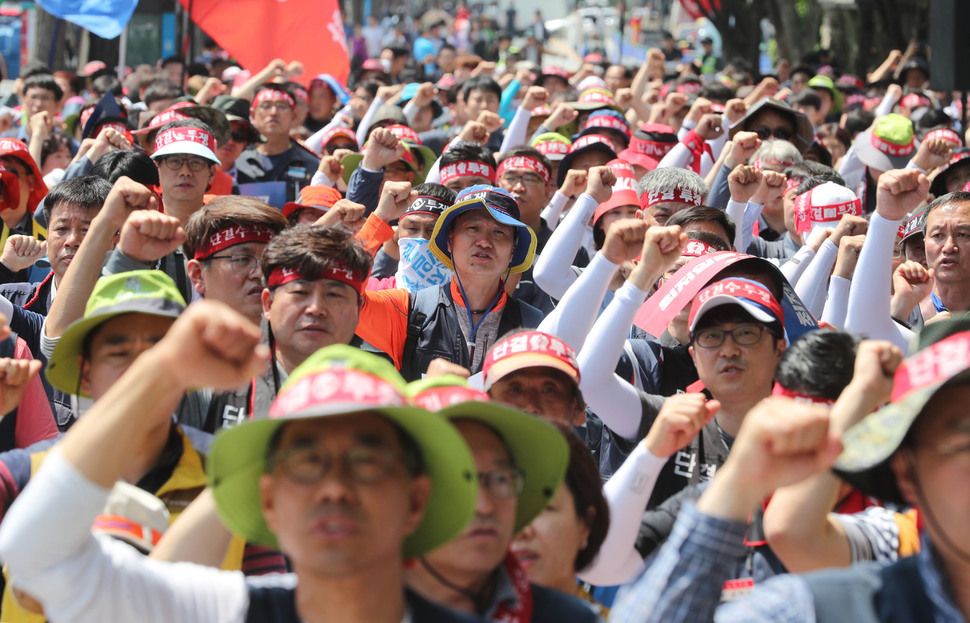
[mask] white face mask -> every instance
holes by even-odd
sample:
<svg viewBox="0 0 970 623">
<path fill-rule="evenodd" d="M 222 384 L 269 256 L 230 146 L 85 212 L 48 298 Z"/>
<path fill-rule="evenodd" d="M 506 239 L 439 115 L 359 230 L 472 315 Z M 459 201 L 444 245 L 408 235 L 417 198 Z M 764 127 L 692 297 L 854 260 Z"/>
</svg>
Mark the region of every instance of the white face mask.
<svg viewBox="0 0 970 623">
<path fill-rule="evenodd" d="M 429 247 L 430 241 L 422 238 L 400 238 L 398 242 L 400 258 L 396 275 L 396 286 L 412 292 L 446 283 L 451 279 L 453 272 L 442 264 L 438 258 L 434 256 Z"/>
</svg>

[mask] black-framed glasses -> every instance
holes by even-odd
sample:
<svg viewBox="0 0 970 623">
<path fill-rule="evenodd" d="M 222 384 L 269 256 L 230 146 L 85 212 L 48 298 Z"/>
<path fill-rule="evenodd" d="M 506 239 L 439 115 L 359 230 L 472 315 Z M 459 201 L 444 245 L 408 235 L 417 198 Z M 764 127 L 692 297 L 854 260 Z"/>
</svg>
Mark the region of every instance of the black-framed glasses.
<svg viewBox="0 0 970 623">
<path fill-rule="evenodd" d="M 173 156 L 162 158 L 162 161 L 168 169 L 176 171 L 180 170 L 183 165 L 187 166 L 191 172 L 198 172 L 209 166 L 209 162 L 200 158 L 193 157 Z"/>
<path fill-rule="evenodd" d="M 794 132 L 786 127 L 782 126 L 771 128 L 767 126 L 760 126 L 754 129 L 754 131 L 762 141 L 772 137 L 779 140 L 789 141 L 795 137 Z"/>
<path fill-rule="evenodd" d="M 693 340 L 696 345 L 703 348 L 717 348 L 723 344 L 729 334 L 738 346 L 749 346 L 759 343 L 767 327 L 760 324 L 745 324 L 730 330 L 711 328 L 703 329 L 696 332 Z"/>
<path fill-rule="evenodd" d="M 279 466 L 285 476 L 296 482 L 304 484 L 312 484 L 324 478 L 331 470 L 338 460 L 345 474 L 358 483 L 367 484 L 375 484 L 384 480 L 391 472 L 398 459 L 396 455 L 386 448 L 366 445 L 357 445 L 335 457 L 335 454 L 324 449 L 310 446 L 300 446 L 278 453 L 272 458 L 271 467 Z"/>
<path fill-rule="evenodd" d="M 504 499 L 516 497 L 521 493 L 524 482 L 524 475 L 522 471 L 515 468 L 499 468 L 478 474 L 479 485 L 494 497 Z"/>
<path fill-rule="evenodd" d="M 544 181 L 539 175 L 532 173 L 520 174 L 508 173 L 504 173 L 499 179 L 511 187 L 513 187 L 521 182 L 525 186 L 536 186 L 544 183 Z"/>
<path fill-rule="evenodd" d="M 203 261 L 218 260 L 228 260 L 229 265 L 232 272 L 238 275 L 248 275 L 252 273 L 254 269 L 258 269 L 260 262 L 259 258 L 248 254 L 231 254 L 233 255 L 213 256 L 207 258 Z"/>
</svg>

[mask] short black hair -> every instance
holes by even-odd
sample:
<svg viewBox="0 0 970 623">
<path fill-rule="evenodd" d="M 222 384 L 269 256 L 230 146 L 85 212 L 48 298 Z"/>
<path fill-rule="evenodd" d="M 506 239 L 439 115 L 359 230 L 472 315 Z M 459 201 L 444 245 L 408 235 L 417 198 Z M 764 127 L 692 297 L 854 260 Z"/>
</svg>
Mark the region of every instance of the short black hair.
<svg viewBox="0 0 970 623">
<path fill-rule="evenodd" d="M 131 149 L 111 151 L 99 158 L 91 170 L 91 174 L 102 178 L 112 184 L 124 175 L 146 186 L 155 186 L 159 185 L 158 168 L 148 155 L 140 151 Z"/>
<path fill-rule="evenodd" d="M 167 99 L 174 99 L 184 95 L 182 88 L 176 83 L 166 80 L 156 80 L 149 85 L 146 89 L 143 97 L 143 101 L 146 106 L 150 106 L 155 102 Z"/>
<path fill-rule="evenodd" d="M 383 49 L 390 50 L 394 59 L 398 59 L 402 57 L 411 57 L 411 51 L 409 47 L 404 45 L 398 44 L 391 44 L 384 47 Z"/>
<path fill-rule="evenodd" d="M 468 161 L 486 163 L 494 170 L 497 166 L 491 151 L 484 146 L 474 142 L 468 141 L 455 141 L 451 145 L 440 157 L 440 166 L 442 167 L 462 161 Z"/>
<path fill-rule="evenodd" d="M 467 79 L 463 82 L 460 91 L 460 100 L 466 101 L 471 92 L 475 90 L 480 90 L 492 93 L 501 100 L 502 90 L 498 83 L 488 75 L 478 75 Z"/>
<path fill-rule="evenodd" d="M 970 202 L 970 192 L 964 191 L 956 191 L 941 196 L 927 205 L 924 211 L 925 217 L 923 231 L 925 236 L 929 216 L 932 211 L 944 205 L 951 203 L 961 203 Z"/>
<path fill-rule="evenodd" d="M 729 100 L 735 97 L 735 91 L 729 86 L 719 83 L 711 83 L 703 86 L 697 96 L 716 102 L 725 103 Z"/>
<path fill-rule="evenodd" d="M 416 191 L 420 195 L 432 197 L 450 205 L 454 204 L 457 193 L 453 190 L 439 183 L 427 182 L 414 186 L 412 190 Z"/>
<path fill-rule="evenodd" d="M 179 63 L 185 66 L 185 58 L 177 55 L 173 55 L 163 58 L 160 63 L 160 67 L 163 68 L 170 64 Z"/>
<path fill-rule="evenodd" d="M 799 194 L 808 190 L 821 183 L 832 181 L 842 186 L 846 186 L 844 179 L 836 170 L 831 167 L 814 161 L 802 160 L 791 165 L 784 170 L 785 178 L 798 180 L 800 184 L 811 178 L 818 178 L 820 181 L 802 191 L 799 187 Z"/>
<path fill-rule="evenodd" d="M 809 106 L 815 108 L 816 110 L 820 110 L 822 106 L 822 101 L 820 95 L 813 89 L 809 88 L 805 88 L 796 93 L 792 94 L 787 101 L 793 108 L 797 105 Z"/>
<path fill-rule="evenodd" d="M 102 178 L 93 176 L 83 176 L 66 179 L 54 185 L 44 199 L 44 216 L 47 223 L 51 223 L 53 210 L 60 205 L 74 205 L 86 209 L 93 209 L 100 210 L 104 203 L 111 189 L 112 185 Z"/>
<path fill-rule="evenodd" d="M 829 400 L 836 400 L 852 378 L 859 338 L 846 331 L 840 330 L 816 330 L 804 334 L 791 343 L 779 362 L 776 372 L 776 381 L 786 389 L 808 396 Z"/>
<path fill-rule="evenodd" d="M 724 229 L 728 236 L 727 244 L 733 245 L 736 232 L 736 227 L 733 219 L 723 211 L 713 207 L 700 205 L 702 206 L 693 206 L 682 209 L 676 212 L 667 219 L 666 226 L 676 225 L 683 226 L 693 223 L 702 222 L 712 222 L 721 225 Z"/>
<path fill-rule="evenodd" d="M 867 130 L 875 120 L 875 116 L 873 112 L 859 108 L 851 111 L 846 115 L 845 123 L 843 127 L 854 140 L 856 135 Z"/>
<path fill-rule="evenodd" d="M 96 77 L 91 83 L 91 90 L 96 93 L 102 96 L 109 92 L 118 97 L 124 96 L 124 90 L 120 81 L 113 74 L 106 74 Z"/>
<path fill-rule="evenodd" d="M 59 101 L 63 96 L 63 91 L 50 73 L 46 74 L 39 74 L 33 75 L 26 79 L 23 84 L 22 92 L 26 95 L 29 89 L 34 88 L 40 88 L 54 93 L 55 100 Z"/>
</svg>

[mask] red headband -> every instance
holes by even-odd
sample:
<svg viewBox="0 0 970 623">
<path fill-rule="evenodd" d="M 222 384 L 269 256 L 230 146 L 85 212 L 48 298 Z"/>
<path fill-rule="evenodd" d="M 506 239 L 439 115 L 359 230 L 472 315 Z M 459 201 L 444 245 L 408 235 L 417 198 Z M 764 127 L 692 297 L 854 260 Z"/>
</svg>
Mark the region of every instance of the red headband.
<svg viewBox="0 0 970 623">
<path fill-rule="evenodd" d="M 97 135 L 100 135 L 105 129 L 109 128 L 113 129 L 124 136 L 133 146 L 135 143 L 134 138 L 131 132 L 130 128 L 120 123 L 106 123 L 101 125 Z"/>
<path fill-rule="evenodd" d="M 266 226 L 247 224 L 243 225 L 234 225 L 213 233 L 194 254 L 194 259 L 199 260 L 207 258 L 222 250 L 235 245 L 251 242 L 267 243 L 273 235 L 272 230 Z"/>
<path fill-rule="evenodd" d="M 836 401 L 808 395 L 788 389 L 776 382 L 773 387 L 772 396 L 779 396 L 791 398 L 798 402 L 814 404 L 831 405 Z"/>
<path fill-rule="evenodd" d="M 309 100 L 309 95 L 307 91 L 301 87 L 293 87 L 293 91 L 295 96 L 307 104 Z"/>
<path fill-rule="evenodd" d="M 925 96 L 915 93 L 910 93 L 902 98 L 900 105 L 907 108 L 921 106 L 930 106 L 930 100 Z"/>
<path fill-rule="evenodd" d="M 527 156 L 521 155 L 507 158 L 500 163 L 498 168 L 497 175 L 501 176 L 506 170 L 514 168 L 521 169 L 527 169 L 540 175 L 547 185 L 550 180 L 550 171 L 540 160 Z"/>
<path fill-rule="evenodd" d="M 176 127 L 161 132 L 155 137 L 154 148 L 156 152 L 168 145 L 181 142 L 188 142 L 201 145 L 211 150 L 216 149 L 216 143 L 214 137 L 208 132 L 199 128 L 189 127 Z"/>
<path fill-rule="evenodd" d="M 898 402 L 911 391 L 917 389 L 946 381 L 970 367 L 970 332 L 961 332 L 928 346 L 903 362 L 896 371 L 891 398 L 892 402 Z"/>
<path fill-rule="evenodd" d="M 924 140 L 943 139 L 959 145 L 963 144 L 958 134 L 950 128 L 940 128 L 940 129 L 934 130 L 930 132 L 925 136 Z"/>
<path fill-rule="evenodd" d="M 440 183 L 445 184 L 450 180 L 458 177 L 467 176 L 480 176 L 488 179 L 490 183 L 494 185 L 496 178 L 496 170 L 486 163 L 473 161 L 460 161 L 448 165 L 441 168 L 439 173 Z"/>
<path fill-rule="evenodd" d="M 251 106 L 251 113 L 255 111 L 259 104 L 268 100 L 283 100 L 288 104 L 291 109 L 295 109 L 295 103 L 293 97 L 289 94 L 281 90 L 275 89 L 265 89 L 256 94 Z"/>
<path fill-rule="evenodd" d="M 363 294 L 365 283 L 365 278 L 355 274 L 353 270 L 339 263 L 333 262 L 323 271 L 320 278 L 336 280 L 351 286 L 359 293 Z M 283 285 L 300 279 L 307 280 L 304 275 L 294 268 L 277 267 L 271 273 L 267 281 L 267 286 L 271 288 Z"/>
<path fill-rule="evenodd" d="M 786 193 L 800 186 L 802 180 L 795 178 L 790 178 L 786 180 L 786 188 L 785 193 Z"/>
<path fill-rule="evenodd" d="M 873 132 L 870 138 L 871 145 L 881 152 L 890 156 L 905 156 L 911 154 L 914 149 L 914 142 L 912 138 L 907 145 L 899 145 L 882 139 Z"/>
<path fill-rule="evenodd" d="M 555 140 L 547 140 L 536 144 L 533 146 L 545 156 L 554 155 L 564 155 L 568 154 L 570 148 L 569 144 L 563 141 Z"/>
<path fill-rule="evenodd" d="M 681 254 L 684 257 L 698 257 L 712 253 L 718 252 L 718 249 L 699 240 L 689 240 Z"/>
<path fill-rule="evenodd" d="M 651 191 L 643 193 L 640 198 L 640 205 L 643 210 L 662 202 L 674 201 L 686 203 L 696 206 L 702 205 L 702 198 L 701 194 L 690 189 L 678 187 L 678 188 L 660 191 Z"/>
</svg>

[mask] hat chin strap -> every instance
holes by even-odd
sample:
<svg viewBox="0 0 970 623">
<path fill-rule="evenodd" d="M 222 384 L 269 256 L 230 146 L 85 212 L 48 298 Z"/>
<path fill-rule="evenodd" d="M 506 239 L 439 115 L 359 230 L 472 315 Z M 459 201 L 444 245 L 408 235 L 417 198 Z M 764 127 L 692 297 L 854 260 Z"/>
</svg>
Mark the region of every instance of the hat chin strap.
<svg viewBox="0 0 970 623">
<path fill-rule="evenodd" d="M 970 552 L 968 552 L 956 544 L 945 531 L 933 512 L 925 495 L 918 475 L 914 456 L 910 454 L 907 459 L 912 476 L 915 493 L 918 499 L 919 505 L 918 509 L 925 517 L 927 522 L 932 525 L 935 530 L 938 534 L 943 545 L 952 552 L 965 564 L 970 564 Z"/>
</svg>

